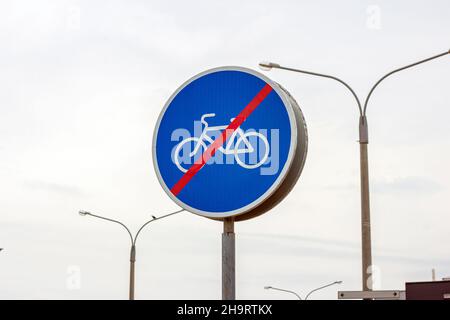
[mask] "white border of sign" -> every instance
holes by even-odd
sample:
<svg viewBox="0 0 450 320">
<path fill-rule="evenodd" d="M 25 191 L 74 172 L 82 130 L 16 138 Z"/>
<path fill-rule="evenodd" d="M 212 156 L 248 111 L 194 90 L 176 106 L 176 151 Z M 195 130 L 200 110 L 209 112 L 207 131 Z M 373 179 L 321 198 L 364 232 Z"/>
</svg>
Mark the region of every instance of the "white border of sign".
<svg viewBox="0 0 450 320">
<path fill-rule="evenodd" d="M 160 184 L 172 200 L 182 208 L 195 214 L 210 218 L 225 218 L 240 215 L 250 211 L 261 204 L 275 192 L 284 180 L 293 162 L 293 157 L 297 147 L 297 125 L 294 113 L 293 107 L 285 93 L 280 89 L 279 85 L 264 75 L 254 70 L 242 67 L 230 66 L 220 67 L 207 70 L 196 75 L 185 82 L 172 94 L 164 106 L 157 120 L 153 134 L 152 149 L 152 154 L 153 164 Z M 239 209 L 225 212 L 210 212 L 196 209 L 186 204 L 173 195 L 169 188 L 165 183 L 161 176 L 156 157 L 156 145 L 157 135 L 161 121 L 167 109 L 177 94 L 189 84 L 202 76 L 219 71 L 239 71 L 251 74 L 259 78 L 269 84 L 282 100 L 288 114 L 291 128 L 291 135 L 290 148 L 286 162 L 280 174 L 277 179 L 267 191 L 257 199 L 251 203 Z"/>
</svg>

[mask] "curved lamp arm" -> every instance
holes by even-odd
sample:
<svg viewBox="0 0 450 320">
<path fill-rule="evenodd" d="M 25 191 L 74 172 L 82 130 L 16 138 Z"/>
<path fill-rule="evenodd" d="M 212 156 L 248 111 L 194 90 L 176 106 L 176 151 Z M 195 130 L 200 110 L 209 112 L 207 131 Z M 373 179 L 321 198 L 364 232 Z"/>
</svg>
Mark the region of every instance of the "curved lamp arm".
<svg viewBox="0 0 450 320">
<path fill-rule="evenodd" d="M 342 80 L 334 76 L 308 71 L 293 68 L 285 67 L 284 67 L 276 63 L 266 62 L 262 62 L 258 64 L 263 68 L 265 68 L 269 70 L 273 68 L 291 71 L 310 75 L 327 78 L 332 79 L 339 82 L 345 86 L 351 93 L 355 99 L 357 103 L 360 115 L 361 116 L 363 116 L 363 112 L 360 101 L 354 90 L 345 82 Z"/>
<path fill-rule="evenodd" d="M 90 216 L 107 221 L 119 224 L 120 225 L 127 231 L 130 237 L 131 242 L 132 246 L 134 241 L 133 238 L 133 237 L 130 231 L 127 226 L 123 223 L 117 220 L 112 219 L 97 215 L 91 213 L 86 211 L 79 211 L 79 214 L 83 216 Z"/>
<path fill-rule="evenodd" d="M 365 116 L 367 108 L 368 102 L 373 92 L 378 85 L 385 79 L 393 74 L 397 73 L 398 72 L 412 67 L 421 64 L 438 58 L 444 56 L 448 54 L 450 54 L 450 50 L 449 50 L 445 52 L 431 57 L 411 64 L 405 66 L 394 70 L 388 73 L 378 80 L 371 89 L 365 101 L 362 115 Z"/>
<path fill-rule="evenodd" d="M 270 286 L 265 286 L 267 287 L 263 287 L 268 290 L 270 289 L 278 291 L 290 293 L 294 295 L 300 300 L 302 300 L 302 297 L 301 299 L 300 295 L 293 291 L 279 288 Z"/>
<path fill-rule="evenodd" d="M 150 220 L 143 224 L 137 232 L 134 239 L 133 244 L 134 245 L 135 245 L 138 237 L 143 228 L 149 224 L 150 223 L 158 220 L 163 219 L 168 217 L 179 213 L 185 211 L 185 209 L 183 209 L 176 211 L 162 216 L 160 217 L 155 217 L 151 220 Z"/>
<path fill-rule="evenodd" d="M 341 281 L 336 281 L 332 283 L 331 283 L 315 289 L 311 291 L 306 295 L 305 300 L 307 300 L 309 296 L 313 293 L 317 291 L 328 287 L 336 284 L 340 284 L 343 282 Z"/>
</svg>

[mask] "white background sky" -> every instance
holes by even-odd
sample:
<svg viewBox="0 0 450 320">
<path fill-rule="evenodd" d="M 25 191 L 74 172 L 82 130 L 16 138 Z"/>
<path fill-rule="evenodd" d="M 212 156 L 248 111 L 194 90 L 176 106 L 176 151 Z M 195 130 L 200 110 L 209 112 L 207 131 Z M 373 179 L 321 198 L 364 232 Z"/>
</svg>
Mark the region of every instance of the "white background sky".
<svg viewBox="0 0 450 320">
<path fill-rule="evenodd" d="M 0 246 L 6 249 L 0 253 L 0 299 L 127 299 L 129 240 L 119 226 L 76 214 L 80 208 L 125 221 L 134 231 L 153 214 L 158 216 L 178 209 L 158 184 L 151 160 L 152 129 L 166 100 L 182 82 L 205 69 L 226 65 L 238 65 L 256 69 L 258 61 L 271 60 L 290 66 L 336 75 L 349 82 L 363 98 L 377 78 L 395 68 L 449 49 L 450 2 L 443 1 L 198 1 L 2 1 L 0 3 Z M 266 215 L 237 225 L 237 297 L 241 299 L 273 299 L 292 298 L 282 293 L 263 291 L 265 285 L 284 287 L 305 294 L 308 290 L 335 280 L 343 280 L 345 284 L 315 293 L 314 299 L 336 299 L 336 290 L 360 290 L 360 241 L 358 115 L 354 100 L 344 88 L 333 81 L 275 70 L 266 74 L 289 90 L 303 108 L 309 131 L 309 153 L 302 176 L 295 188 L 282 203 Z M 432 268 L 436 268 L 438 277 L 450 276 L 450 210 L 449 93 L 450 65 L 448 56 L 394 76 L 380 86 L 369 106 L 373 260 L 381 272 L 381 289 L 403 289 L 405 281 L 430 280 Z M 136 298 L 146 299 L 219 299 L 221 295 L 221 224 L 186 212 L 149 226 L 138 242 Z M 81 287 L 72 287 L 71 271 L 80 269 Z"/>
</svg>

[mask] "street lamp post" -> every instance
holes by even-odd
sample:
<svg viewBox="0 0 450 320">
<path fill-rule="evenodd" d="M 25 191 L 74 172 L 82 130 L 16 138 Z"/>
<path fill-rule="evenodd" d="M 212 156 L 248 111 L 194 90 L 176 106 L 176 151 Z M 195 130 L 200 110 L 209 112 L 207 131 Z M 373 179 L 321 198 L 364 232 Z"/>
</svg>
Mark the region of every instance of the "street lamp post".
<svg viewBox="0 0 450 320">
<path fill-rule="evenodd" d="M 291 68 L 282 66 L 276 63 L 268 62 L 262 62 L 259 64 L 262 69 L 268 71 L 273 68 L 291 71 L 321 77 L 328 78 L 339 82 L 347 88 L 355 99 L 359 110 L 359 133 L 360 155 L 360 174 L 361 196 L 361 226 L 362 248 L 362 285 L 363 291 L 372 290 L 372 286 L 370 274 L 370 269 L 372 265 L 371 240 L 370 207 L 369 182 L 368 157 L 368 128 L 366 112 L 368 103 L 371 96 L 376 87 L 385 79 L 395 73 L 438 58 L 450 54 L 450 49 L 448 51 L 394 70 L 381 77 L 373 86 L 369 92 L 362 107 L 360 100 L 353 89 L 344 81 L 336 77 L 320 73 Z"/>
<path fill-rule="evenodd" d="M 291 290 L 288 290 L 280 288 L 269 286 L 265 286 L 264 289 L 269 290 L 274 290 L 278 291 L 285 292 L 295 295 L 299 300 L 302 300 L 301 296 L 295 292 Z M 340 284 L 343 282 L 341 281 L 335 281 L 333 282 L 328 284 L 317 288 L 312 290 L 306 295 L 304 300 L 307 300 L 308 298 L 312 293 L 331 286 L 333 285 Z"/>
<path fill-rule="evenodd" d="M 79 211 L 80 216 L 89 216 L 93 217 L 118 224 L 122 226 L 127 232 L 130 238 L 131 243 L 130 258 L 130 268 L 129 291 L 129 300 L 134 300 L 135 286 L 135 272 L 136 250 L 136 242 L 139 235 L 143 229 L 145 227 L 152 222 L 163 219 L 181 212 L 185 210 L 183 209 L 158 217 L 152 216 L 152 219 L 143 224 L 138 230 L 134 237 L 133 236 L 129 228 L 123 223 L 117 220 L 112 219 L 101 216 L 85 211 Z"/>
</svg>

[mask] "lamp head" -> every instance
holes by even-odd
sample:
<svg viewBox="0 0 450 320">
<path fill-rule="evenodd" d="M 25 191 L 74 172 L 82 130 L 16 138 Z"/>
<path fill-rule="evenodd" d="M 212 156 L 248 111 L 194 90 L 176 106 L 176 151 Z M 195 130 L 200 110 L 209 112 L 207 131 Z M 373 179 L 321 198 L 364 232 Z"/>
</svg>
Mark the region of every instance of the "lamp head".
<svg viewBox="0 0 450 320">
<path fill-rule="evenodd" d="M 280 66 L 280 65 L 276 63 L 268 62 L 260 62 L 259 65 L 260 69 L 264 70 L 265 71 L 269 71 L 273 68 L 281 67 Z"/>
<path fill-rule="evenodd" d="M 84 216 L 91 214 L 89 212 L 80 210 L 79 213 L 79 215 Z"/>
<path fill-rule="evenodd" d="M 269 290 L 267 289 L 272 289 L 272 287 L 270 286 L 265 286 L 264 289 Z"/>
</svg>

